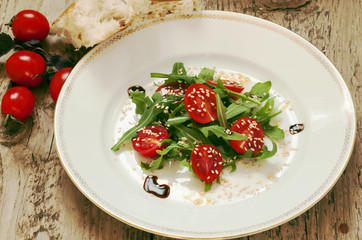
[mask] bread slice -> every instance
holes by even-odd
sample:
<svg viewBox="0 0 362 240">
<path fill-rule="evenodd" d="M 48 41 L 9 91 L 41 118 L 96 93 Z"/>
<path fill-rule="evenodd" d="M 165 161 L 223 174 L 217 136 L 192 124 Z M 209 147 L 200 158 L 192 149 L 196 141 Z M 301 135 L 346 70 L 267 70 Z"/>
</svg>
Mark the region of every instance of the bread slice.
<svg viewBox="0 0 362 240">
<path fill-rule="evenodd" d="M 121 31 L 130 26 L 131 23 L 136 24 L 155 18 L 164 16 L 170 13 L 190 13 L 195 9 L 201 7 L 197 0 L 108 0 L 75 0 L 55 21 L 52 25 L 51 32 L 56 34 L 66 42 L 72 44 L 75 48 L 86 47 L 91 47 L 103 41 L 117 32 Z"/>
</svg>

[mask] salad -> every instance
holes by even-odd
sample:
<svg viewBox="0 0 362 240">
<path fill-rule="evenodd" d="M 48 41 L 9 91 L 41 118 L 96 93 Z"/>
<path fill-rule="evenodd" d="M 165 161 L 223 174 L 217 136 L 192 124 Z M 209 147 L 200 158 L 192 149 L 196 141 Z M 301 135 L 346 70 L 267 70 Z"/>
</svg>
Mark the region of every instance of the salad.
<svg viewBox="0 0 362 240">
<path fill-rule="evenodd" d="M 211 190 L 213 182 L 220 182 L 220 175 L 224 169 L 228 169 L 232 172 L 236 170 L 237 162 L 244 159 L 249 159 L 256 161 L 274 156 L 277 151 L 276 141 L 284 139 L 284 131 L 277 126 L 271 124 L 271 119 L 281 113 L 281 110 L 274 110 L 274 99 L 269 93 L 272 85 L 270 81 L 257 83 L 248 91 L 244 91 L 245 87 L 232 80 L 214 79 L 215 70 L 208 68 L 203 68 L 196 76 L 188 76 L 184 64 L 180 62 L 175 62 L 171 74 L 159 73 L 151 73 L 151 78 L 166 79 L 151 96 L 146 95 L 145 91 L 130 91 L 130 97 L 136 106 L 135 112 L 141 116 L 138 124 L 127 130 L 111 149 L 117 152 L 126 142 L 131 141 L 135 151 L 144 156 L 150 158 L 149 163 L 141 162 L 141 167 L 146 170 L 162 169 L 165 161 L 178 161 L 181 165 L 185 166 L 206 184 L 204 191 Z M 266 137 L 270 140 L 271 144 L 265 144 Z"/>
</svg>

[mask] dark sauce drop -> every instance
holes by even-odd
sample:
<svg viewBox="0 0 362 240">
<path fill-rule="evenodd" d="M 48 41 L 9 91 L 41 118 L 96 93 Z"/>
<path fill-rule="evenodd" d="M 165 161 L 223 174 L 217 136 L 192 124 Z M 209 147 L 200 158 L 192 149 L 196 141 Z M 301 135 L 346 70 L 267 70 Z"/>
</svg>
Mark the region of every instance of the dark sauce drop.
<svg viewBox="0 0 362 240">
<path fill-rule="evenodd" d="M 299 133 L 304 130 L 304 124 L 293 124 L 295 125 L 291 125 L 289 128 L 290 135 L 291 134 L 293 135 Z"/>
<path fill-rule="evenodd" d="M 169 196 L 170 192 L 170 187 L 167 185 L 163 184 L 161 185 L 157 183 L 158 176 L 147 176 L 145 180 L 143 188 L 147 192 L 161 198 L 166 198 Z"/>
<path fill-rule="evenodd" d="M 138 85 L 134 85 L 134 86 L 129 87 L 127 91 L 129 96 L 131 93 L 132 92 L 136 92 L 136 91 L 145 93 L 146 91 L 143 87 Z"/>
</svg>

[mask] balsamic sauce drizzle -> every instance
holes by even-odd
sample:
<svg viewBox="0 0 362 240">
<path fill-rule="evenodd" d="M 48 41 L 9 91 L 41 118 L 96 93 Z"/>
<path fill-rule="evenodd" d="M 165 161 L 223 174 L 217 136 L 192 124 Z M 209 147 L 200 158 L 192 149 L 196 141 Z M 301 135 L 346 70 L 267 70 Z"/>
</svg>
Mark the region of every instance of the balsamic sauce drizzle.
<svg viewBox="0 0 362 240">
<path fill-rule="evenodd" d="M 299 133 L 304 130 L 304 124 L 293 124 L 295 125 L 291 125 L 289 128 L 290 135 L 291 134 L 293 135 Z"/>
<path fill-rule="evenodd" d="M 156 196 L 157 197 L 162 198 L 166 198 L 169 196 L 170 192 L 170 187 L 167 185 L 163 184 L 161 185 L 157 183 L 158 176 L 147 176 L 144 183 L 143 187 L 145 191 Z"/>
</svg>

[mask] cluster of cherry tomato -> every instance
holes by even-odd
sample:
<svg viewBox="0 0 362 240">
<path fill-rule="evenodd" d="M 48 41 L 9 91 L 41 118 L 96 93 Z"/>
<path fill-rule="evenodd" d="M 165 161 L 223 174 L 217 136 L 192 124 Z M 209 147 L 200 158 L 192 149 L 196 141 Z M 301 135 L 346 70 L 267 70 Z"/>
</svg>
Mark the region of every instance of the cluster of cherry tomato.
<svg viewBox="0 0 362 240">
<path fill-rule="evenodd" d="M 15 86 L 8 89 L 2 98 L 1 107 L 1 111 L 5 116 L 4 126 L 11 119 L 23 122 L 32 114 L 35 104 L 35 97 L 30 89 L 37 87 L 43 82 L 48 67 L 46 62 L 41 55 L 33 51 L 21 50 L 14 53 L 8 58 L 5 64 L 6 73 Z M 24 42 L 36 40 L 38 41 L 42 41 L 48 36 L 50 29 L 49 23 L 45 16 L 34 10 L 24 10 L 20 12 L 12 19 L 11 24 L 12 32 L 16 40 Z M 51 80 L 49 87 L 50 94 L 54 102 L 56 102 L 62 87 L 72 68 L 63 68 L 55 73 Z"/>
<path fill-rule="evenodd" d="M 185 83 L 171 82 L 160 86 L 156 91 L 164 95 L 176 95 L 180 94 L 185 96 L 183 100 L 186 110 L 190 117 L 196 122 L 200 124 L 206 124 L 218 119 L 216 104 L 215 91 L 207 85 L 198 83 L 190 85 Z M 193 149 L 191 156 L 191 165 L 196 175 L 202 180 L 206 182 L 212 182 L 218 177 L 221 172 L 223 162 L 222 157 L 219 151 L 216 147 L 209 144 L 204 144 Z M 249 137 L 245 140 L 229 140 L 230 144 L 234 151 L 240 154 L 244 154 L 250 149 L 254 156 L 263 149 L 265 134 L 260 124 L 255 119 L 248 117 L 242 117 L 233 123 L 230 130 L 237 133 L 243 134 Z M 162 126 L 154 125 L 152 126 L 147 126 L 138 132 L 136 137 L 132 138 L 132 143 L 134 150 L 146 157 L 154 158 L 158 156 L 157 150 L 163 150 L 167 145 L 162 145 L 162 141 L 169 138 L 169 134 L 166 128 Z M 235 81 L 228 80 L 224 80 L 223 83 L 226 88 L 235 92 L 240 93 L 244 90 L 244 87 Z M 207 81 L 210 85 L 217 85 L 217 81 L 212 79 Z M 176 102 L 178 105 L 180 102 Z"/>
</svg>

